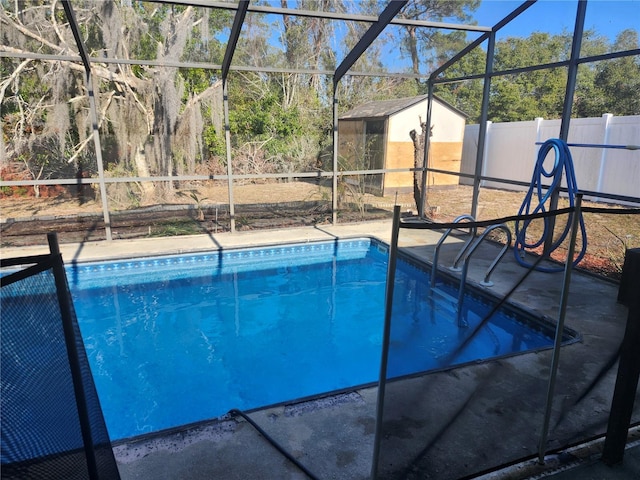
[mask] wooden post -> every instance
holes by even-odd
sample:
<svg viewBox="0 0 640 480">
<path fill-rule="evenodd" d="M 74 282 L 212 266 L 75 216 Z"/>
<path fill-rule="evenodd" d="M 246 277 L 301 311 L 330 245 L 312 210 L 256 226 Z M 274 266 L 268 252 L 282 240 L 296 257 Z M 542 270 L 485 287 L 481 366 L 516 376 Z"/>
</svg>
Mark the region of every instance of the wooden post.
<svg viewBox="0 0 640 480">
<path fill-rule="evenodd" d="M 621 463 L 623 459 L 640 373 L 640 248 L 626 250 L 621 281 L 617 300 L 629 308 L 627 323 L 623 340 L 620 349 L 620 358 L 615 388 L 610 413 L 605 443 L 603 449 L 602 461 L 609 466 Z"/>
</svg>

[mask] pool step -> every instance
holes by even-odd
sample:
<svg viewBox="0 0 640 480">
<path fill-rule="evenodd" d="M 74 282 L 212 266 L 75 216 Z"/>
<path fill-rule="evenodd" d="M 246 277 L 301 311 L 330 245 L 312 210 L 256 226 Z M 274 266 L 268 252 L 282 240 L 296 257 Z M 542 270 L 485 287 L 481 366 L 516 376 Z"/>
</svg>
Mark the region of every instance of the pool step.
<svg viewBox="0 0 640 480">
<path fill-rule="evenodd" d="M 458 303 L 458 299 L 455 297 L 436 287 L 431 288 L 430 299 L 434 307 L 453 313 L 455 315 L 457 315 Z"/>
</svg>

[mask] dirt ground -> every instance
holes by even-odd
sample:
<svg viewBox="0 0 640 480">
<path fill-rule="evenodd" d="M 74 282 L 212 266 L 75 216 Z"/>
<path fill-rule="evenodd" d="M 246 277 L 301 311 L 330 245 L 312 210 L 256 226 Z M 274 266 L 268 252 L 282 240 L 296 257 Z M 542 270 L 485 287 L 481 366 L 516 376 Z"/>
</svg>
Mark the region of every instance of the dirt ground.
<svg viewBox="0 0 640 480">
<path fill-rule="evenodd" d="M 230 227 L 228 187 L 209 183 L 205 185 L 189 185 L 172 192 L 170 201 L 150 198 L 147 202 L 132 206 L 126 200 L 126 194 L 111 194 L 109 199 L 112 233 L 115 238 L 128 238 L 228 231 Z M 99 199 L 85 198 L 81 201 L 68 194 L 48 198 L 11 196 L 0 198 L 0 239 L 2 247 L 46 243 L 46 232 L 57 231 L 62 243 L 105 239 L 104 222 Z M 331 192 L 328 186 L 321 186 L 311 181 L 236 185 L 233 190 L 236 229 L 291 228 L 298 226 L 331 223 Z M 587 251 L 579 267 L 612 278 L 618 278 L 622 267 L 625 248 L 640 248 L 640 215 L 585 214 L 584 219 L 587 235 Z M 385 197 L 359 193 L 351 188 L 339 193 L 338 222 L 343 223 L 389 218 L 395 204 L 401 205 L 403 211 L 416 211 L 413 195 L 400 193 Z M 469 186 L 446 187 L 427 191 L 427 212 L 435 222 L 451 221 L 458 215 L 470 213 L 473 188 Z M 517 214 L 525 193 L 481 188 L 476 219 L 487 220 Z M 542 231 L 542 225 L 531 225 L 530 241 L 535 241 Z M 583 205 L 616 209 L 620 206 L 584 201 Z M 566 248 L 563 244 L 554 256 L 562 260 L 566 255 Z M 558 218 L 558 230 L 562 230 L 567 220 Z M 561 199 L 559 207 L 566 206 L 566 202 Z"/>
</svg>

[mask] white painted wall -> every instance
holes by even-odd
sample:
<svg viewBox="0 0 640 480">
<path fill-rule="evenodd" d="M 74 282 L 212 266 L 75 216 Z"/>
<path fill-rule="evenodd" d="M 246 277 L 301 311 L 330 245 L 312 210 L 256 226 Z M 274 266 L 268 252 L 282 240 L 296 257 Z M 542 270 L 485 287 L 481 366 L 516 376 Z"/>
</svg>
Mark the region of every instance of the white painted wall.
<svg viewBox="0 0 640 480">
<path fill-rule="evenodd" d="M 536 143 L 559 137 L 561 120 L 549 120 L 537 119 L 533 121 L 502 123 L 488 123 L 482 175 L 487 176 L 527 182 L 531 181 L 539 147 Z M 571 147 L 571 151 L 578 187 L 585 190 L 636 197 L 640 197 L 640 150 L 629 150 Z M 616 117 L 610 114 L 606 114 L 599 118 L 571 119 L 568 143 L 623 145 L 640 145 L 640 116 L 626 116 Z M 463 147 L 461 172 L 474 174 L 479 130 L 479 125 L 466 125 Z M 492 181 L 483 181 L 481 185 L 485 187 L 519 190 L 526 190 L 526 188 Z M 553 164 L 553 154 L 549 154 L 545 162 L 545 169 L 550 170 Z M 473 183 L 472 179 L 461 178 L 459 183 L 468 185 Z"/>
<path fill-rule="evenodd" d="M 388 124 L 388 141 L 393 142 L 412 142 L 409 133 L 412 130 L 416 130 L 419 134 L 421 130 L 420 124 L 426 120 L 426 116 L 427 102 L 420 102 L 390 117 Z"/>
<path fill-rule="evenodd" d="M 436 100 L 433 101 L 432 126 L 433 127 L 431 141 L 434 142 L 446 142 L 457 143 L 462 141 L 464 137 L 464 130 L 466 121 L 463 116 L 447 107 Z"/>
<path fill-rule="evenodd" d="M 464 117 L 434 99 L 432 116 L 433 134 L 430 141 L 439 142 L 461 142 L 464 136 L 465 121 Z M 425 100 L 402 111 L 390 117 L 388 127 L 388 140 L 392 142 L 412 142 L 408 132 L 415 129 L 419 134 L 421 131 L 420 123 L 426 121 L 427 109 L 427 101 Z"/>
</svg>

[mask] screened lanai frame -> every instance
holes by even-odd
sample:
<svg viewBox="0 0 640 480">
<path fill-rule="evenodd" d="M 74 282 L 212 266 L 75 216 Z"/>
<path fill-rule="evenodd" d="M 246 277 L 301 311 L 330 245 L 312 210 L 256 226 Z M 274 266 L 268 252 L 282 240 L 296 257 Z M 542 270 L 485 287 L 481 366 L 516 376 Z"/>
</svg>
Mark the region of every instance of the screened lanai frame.
<svg viewBox="0 0 640 480">
<path fill-rule="evenodd" d="M 491 79 L 501 75 L 510 75 L 551 68 L 566 68 L 568 72 L 559 138 L 567 140 L 578 66 L 585 63 L 639 55 L 640 49 L 623 51 L 588 57 L 579 57 L 588 0 L 578 1 L 573 36 L 571 56 L 568 60 L 551 64 L 524 67 L 507 71 L 493 71 L 493 57 L 496 35 L 499 30 L 536 3 L 536 0 L 526 1 L 494 26 L 487 27 L 396 18 L 408 1 L 404 0 L 392 0 L 378 17 L 332 12 L 254 5 L 247 1 L 229 3 L 201 0 L 148 2 L 220 9 L 235 12 L 222 64 L 218 65 L 195 62 L 160 62 L 149 60 L 125 60 L 117 58 L 91 58 L 83 43 L 80 27 L 75 18 L 72 0 L 63 0 L 64 11 L 76 41 L 80 57 L 70 56 L 15 53 L 5 50 L 0 51 L 2 57 L 43 59 L 76 62 L 81 61 L 84 66 L 97 163 L 98 178 L 1 181 L 0 186 L 29 185 L 54 185 L 99 184 L 107 241 L 112 239 L 109 203 L 106 190 L 107 183 L 223 180 L 227 183 L 231 233 L 236 231 L 235 219 L 234 180 L 310 178 L 325 178 L 331 181 L 331 222 L 336 225 L 338 210 L 338 179 L 345 176 L 417 171 L 422 173 L 421 201 L 418 206 L 418 215 L 423 216 L 427 193 L 425 173 L 432 172 L 473 179 L 472 216 L 476 215 L 481 181 L 488 180 L 508 184 L 527 185 L 521 182 L 507 179 L 483 176 L 482 170 Z M 163 67 L 176 67 L 208 69 L 218 71 L 222 80 L 225 142 L 227 175 L 179 175 L 142 177 L 138 176 L 105 178 L 101 142 L 92 70 L 92 63 L 124 63 Z M 426 79 L 428 88 L 427 126 L 431 124 L 431 103 L 435 86 L 467 80 L 483 80 L 483 92 L 479 138 L 474 174 L 435 169 L 429 166 L 429 138 L 426 139 L 424 161 L 420 168 L 364 170 L 338 170 L 338 107 L 340 81 L 346 76 L 359 77 L 366 76 Z M 229 75 L 232 71 L 329 75 L 333 77 L 333 143 L 331 171 L 254 174 L 234 174 L 230 136 L 228 87 Z M 300 16 L 341 21 L 367 22 L 371 26 L 333 71 L 232 65 L 232 61 L 247 13 Z M 481 35 L 447 62 L 428 76 L 403 73 L 359 72 L 350 69 L 388 25 L 410 25 L 429 28 L 476 32 Z M 446 71 L 466 54 L 488 41 L 485 73 L 459 78 L 445 78 Z M 601 192 L 584 192 L 613 200 L 640 202 L 639 198 Z"/>
</svg>

